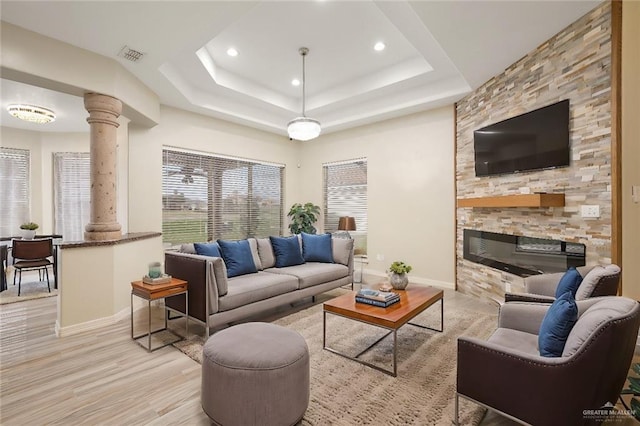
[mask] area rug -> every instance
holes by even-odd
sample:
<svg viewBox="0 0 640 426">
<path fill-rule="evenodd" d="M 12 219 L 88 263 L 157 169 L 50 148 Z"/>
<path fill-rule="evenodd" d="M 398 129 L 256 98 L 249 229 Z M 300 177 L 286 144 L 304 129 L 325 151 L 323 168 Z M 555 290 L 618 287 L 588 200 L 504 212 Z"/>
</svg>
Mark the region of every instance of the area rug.
<svg viewBox="0 0 640 426">
<path fill-rule="evenodd" d="M 48 297 L 52 297 L 57 296 L 57 289 L 53 289 L 53 282 L 51 282 L 51 292 L 48 292 L 46 281 L 40 282 L 37 281 L 22 283 L 21 288 L 20 296 L 18 296 L 18 285 L 13 285 L 12 281 L 7 284 L 7 290 L 0 292 L 0 305 Z"/>
<path fill-rule="evenodd" d="M 457 337 L 464 335 L 486 339 L 496 327 L 497 315 L 485 314 L 448 306 L 445 299 L 444 333 L 440 333 L 405 324 L 398 332 L 398 378 L 390 376 L 322 349 L 322 304 L 316 305 L 273 322 L 297 331 L 305 338 L 309 347 L 311 378 L 310 402 L 301 425 L 451 425 L 453 420 L 456 371 Z M 327 343 L 332 347 L 353 356 L 385 334 L 384 330 L 340 317 L 327 315 Z M 361 358 L 387 369 L 392 368 L 392 336 L 388 336 Z M 477 405 L 460 399 L 460 423 L 466 425 L 478 425 L 486 411 Z M 194 336 L 187 340 L 173 345 L 201 364 L 203 337 Z M 439 302 L 411 321 L 422 325 L 438 328 L 440 317 Z"/>
</svg>

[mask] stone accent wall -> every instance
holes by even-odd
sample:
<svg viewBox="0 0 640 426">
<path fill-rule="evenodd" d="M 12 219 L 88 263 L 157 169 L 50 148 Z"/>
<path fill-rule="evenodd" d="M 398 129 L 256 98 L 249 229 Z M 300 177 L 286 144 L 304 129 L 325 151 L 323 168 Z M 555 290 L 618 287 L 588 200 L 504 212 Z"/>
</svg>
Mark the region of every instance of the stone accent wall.
<svg viewBox="0 0 640 426">
<path fill-rule="evenodd" d="M 463 259 L 463 229 L 467 228 L 511 234 L 584 243 L 587 249 L 587 264 L 610 263 L 611 251 L 611 157 L 610 68 L 611 64 L 610 25 L 610 2 L 606 1 L 460 101 L 457 105 L 457 142 L 456 163 L 457 197 L 462 198 L 519 194 L 521 187 L 528 187 L 533 192 L 562 192 L 566 194 L 566 206 L 562 208 L 457 208 L 457 288 L 465 293 L 501 301 L 508 284 L 512 291 L 523 291 L 522 278 L 484 266 Z M 475 176 L 474 161 L 473 130 L 553 103 L 570 98 L 570 122 L 571 154 L 569 167 L 479 178 Z M 597 219 L 582 219 L 579 207 L 584 204 L 599 204 L 601 216 Z"/>
</svg>

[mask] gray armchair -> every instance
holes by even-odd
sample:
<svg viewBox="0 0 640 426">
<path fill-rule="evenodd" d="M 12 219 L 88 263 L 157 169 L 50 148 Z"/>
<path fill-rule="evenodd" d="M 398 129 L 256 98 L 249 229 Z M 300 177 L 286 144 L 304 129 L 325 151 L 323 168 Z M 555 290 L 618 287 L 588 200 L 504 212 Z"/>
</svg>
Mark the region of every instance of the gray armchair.
<svg viewBox="0 0 640 426">
<path fill-rule="evenodd" d="M 604 266 L 585 266 L 576 268 L 583 278 L 581 283 L 575 296 L 575 300 L 582 300 L 593 297 L 606 296 L 613 296 L 617 294 L 618 287 L 621 271 L 620 267 L 614 264 Z M 522 302 L 533 302 L 552 303 L 555 299 L 556 290 L 561 279 L 564 273 L 560 272 L 530 276 L 524 279 L 525 293 L 505 293 L 505 302 L 521 301 Z"/>
<path fill-rule="evenodd" d="M 562 357 L 549 358 L 540 356 L 538 349 L 538 329 L 550 304 L 510 302 L 501 307 L 498 328 L 487 341 L 466 337 L 458 338 L 457 381 L 454 424 L 458 425 L 458 409 L 459 397 L 465 398 L 521 423 L 536 425 L 577 425 L 588 424 L 590 420 L 583 416 L 583 410 L 597 409 L 609 402 L 615 403 L 626 379 L 633 355 L 640 324 L 640 305 L 634 300 L 622 297 L 608 296 L 577 301 L 579 318 L 568 336 Z"/>
</svg>

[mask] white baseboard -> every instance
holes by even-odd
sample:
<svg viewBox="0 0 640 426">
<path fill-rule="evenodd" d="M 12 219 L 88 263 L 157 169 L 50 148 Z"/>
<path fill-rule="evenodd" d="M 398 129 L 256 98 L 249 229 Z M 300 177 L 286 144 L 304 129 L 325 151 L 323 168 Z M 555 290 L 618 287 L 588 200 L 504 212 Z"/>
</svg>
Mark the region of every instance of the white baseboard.
<svg viewBox="0 0 640 426">
<path fill-rule="evenodd" d="M 64 337 L 98 329 L 101 328 L 112 325 L 126 318 L 130 318 L 130 309 L 128 307 L 109 317 L 105 317 L 78 324 L 74 324 L 69 326 L 61 327 L 58 320 L 56 320 L 55 331 L 57 337 Z"/>
<path fill-rule="evenodd" d="M 427 285 L 447 289 L 455 290 L 455 286 L 453 282 L 448 282 L 442 281 L 419 277 L 414 276 L 410 274 L 410 283 L 413 283 L 421 285 Z M 376 270 L 364 269 L 363 274 L 364 275 L 379 277 L 385 279 L 388 277 L 384 272 L 382 272 Z"/>
</svg>

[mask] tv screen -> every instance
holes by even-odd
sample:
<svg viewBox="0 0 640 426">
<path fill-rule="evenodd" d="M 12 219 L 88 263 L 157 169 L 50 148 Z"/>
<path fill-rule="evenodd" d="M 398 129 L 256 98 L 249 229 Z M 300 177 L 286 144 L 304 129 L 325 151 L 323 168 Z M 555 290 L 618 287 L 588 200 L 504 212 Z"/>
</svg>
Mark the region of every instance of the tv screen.
<svg viewBox="0 0 640 426">
<path fill-rule="evenodd" d="M 569 148 L 569 100 L 564 100 L 557 103 L 499 122 L 474 131 L 475 166 L 476 176 L 484 176 L 518 172 L 523 171 L 568 166 L 570 157 Z"/>
</svg>

